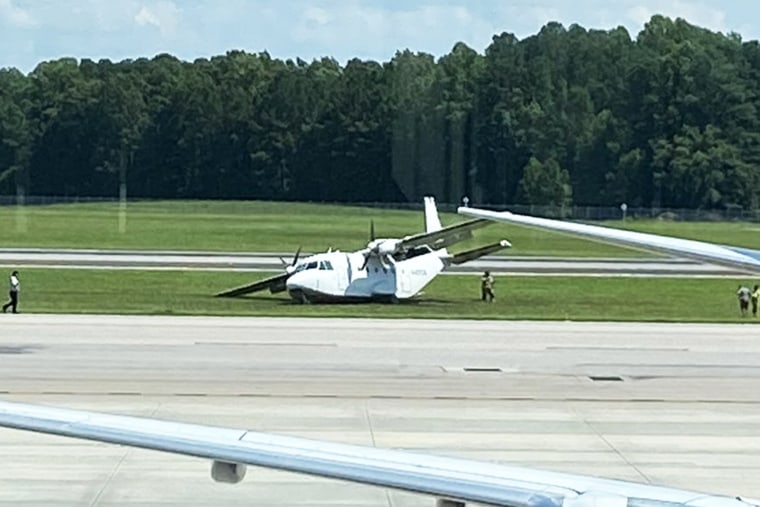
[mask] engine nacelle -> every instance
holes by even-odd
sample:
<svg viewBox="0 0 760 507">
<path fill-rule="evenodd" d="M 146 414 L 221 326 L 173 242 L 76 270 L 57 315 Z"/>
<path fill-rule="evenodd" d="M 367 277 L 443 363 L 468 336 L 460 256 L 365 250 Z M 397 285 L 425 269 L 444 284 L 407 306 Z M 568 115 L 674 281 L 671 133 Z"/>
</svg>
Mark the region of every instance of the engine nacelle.
<svg viewBox="0 0 760 507">
<path fill-rule="evenodd" d="M 217 482 L 224 483 L 236 484 L 242 481 L 246 474 L 246 465 L 244 464 L 224 462 L 215 460 L 212 465 L 211 474 L 212 479 Z"/>
<path fill-rule="evenodd" d="M 395 254 L 398 248 L 399 241 L 394 239 L 381 240 L 381 242 L 375 246 L 375 252 L 381 256 L 385 256 Z"/>
</svg>

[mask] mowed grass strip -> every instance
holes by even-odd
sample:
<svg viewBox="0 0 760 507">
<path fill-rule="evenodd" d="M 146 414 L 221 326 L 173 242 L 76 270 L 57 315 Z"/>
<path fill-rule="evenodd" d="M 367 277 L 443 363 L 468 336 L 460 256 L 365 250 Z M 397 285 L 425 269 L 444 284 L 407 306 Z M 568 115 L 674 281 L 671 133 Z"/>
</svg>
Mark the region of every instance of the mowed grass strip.
<svg viewBox="0 0 760 507">
<path fill-rule="evenodd" d="M 305 251 L 316 252 L 332 248 L 351 250 L 363 248 L 369 239 L 370 222 L 374 220 L 377 237 L 401 237 L 423 231 L 423 215 L 421 211 L 406 211 L 306 203 L 186 201 L 129 202 L 126 233 L 119 233 L 119 207 L 117 203 L 102 203 L 15 207 L 0 207 L 0 247 L 72 248 L 252 252 L 294 252 L 300 245 Z M 508 239 L 513 245 L 506 255 L 574 257 L 641 257 L 647 254 L 557 234 L 504 224 L 494 224 L 475 232 L 475 239 L 457 246 L 462 249 Z M 756 248 L 760 248 L 760 225 L 749 223 L 693 223 L 650 221 L 607 222 L 607 225 Z M 444 224 L 456 223 L 467 218 L 450 213 L 441 215 Z"/>
<path fill-rule="evenodd" d="M 71 248 L 251 252 L 293 252 L 299 247 L 308 252 L 325 251 L 330 248 L 348 251 L 364 248 L 369 240 L 370 223 L 374 221 L 377 237 L 404 237 L 424 230 L 423 212 L 348 206 L 300 203 L 191 201 L 137 202 L 128 204 L 126 233 L 118 233 L 118 203 L 75 204 L 0 208 L 0 246 L 12 247 Z M 548 255 L 598 257 L 641 256 L 642 254 L 610 246 L 592 243 L 575 238 L 501 224 L 493 224 L 476 232 L 473 240 L 459 245 L 460 250 L 509 238 L 514 246 L 512 255 Z M 449 213 L 441 215 L 444 224 L 458 223 L 468 218 Z"/>
<path fill-rule="evenodd" d="M 265 277 L 268 273 L 238 273 L 222 272 L 51 269 L 27 268 L 21 272 L 22 288 L 19 311 L 30 313 L 62 313 L 265 316 L 292 317 L 369 317 L 392 318 L 525 319 L 645 321 L 706 322 L 750 322 L 752 318 L 740 318 L 735 293 L 738 282 L 751 284 L 753 280 L 652 278 L 499 276 L 496 280 L 496 301 L 491 304 L 480 302 L 479 277 L 472 275 L 441 275 L 415 300 L 398 304 L 294 305 L 285 294 L 273 295 L 266 293 L 234 299 L 212 297 L 215 292 Z"/>
</svg>

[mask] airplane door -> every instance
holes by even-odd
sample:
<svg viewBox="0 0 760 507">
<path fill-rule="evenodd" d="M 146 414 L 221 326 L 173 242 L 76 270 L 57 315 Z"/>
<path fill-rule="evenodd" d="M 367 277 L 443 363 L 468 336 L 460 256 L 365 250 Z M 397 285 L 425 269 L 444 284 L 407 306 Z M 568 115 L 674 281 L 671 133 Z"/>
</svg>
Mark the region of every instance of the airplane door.
<svg viewBox="0 0 760 507">
<path fill-rule="evenodd" d="M 340 256 L 340 261 L 336 260 L 336 264 L 334 267 L 338 276 L 337 275 L 338 285 L 338 290 L 342 292 L 346 291 L 348 287 L 350 282 L 352 266 L 348 255 Z"/>
<path fill-rule="evenodd" d="M 407 269 L 401 269 L 401 275 L 400 279 L 401 283 L 401 293 L 408 293 L 411 289 L 411 275 Z"/>
</svg>

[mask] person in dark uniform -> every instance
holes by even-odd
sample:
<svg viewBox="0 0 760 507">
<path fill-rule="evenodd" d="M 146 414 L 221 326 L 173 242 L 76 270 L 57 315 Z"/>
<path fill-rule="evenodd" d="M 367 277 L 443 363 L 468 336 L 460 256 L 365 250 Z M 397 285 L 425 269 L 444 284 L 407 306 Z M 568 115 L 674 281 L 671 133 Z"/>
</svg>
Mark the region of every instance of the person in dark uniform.
<svg viewBox="0 0 760 507">
<path fill-rule="evenodd" d="M 740 312 L 742 316 L 746 316 L 748 311 L 751 297 L 751 292 L 749 288 L 740 284 L 736 294 L 739 302 L 739 306 Z"/>
<path fill-rule="evenodd" d="M 12 308 L 12 313 L 17 313 L 18 298 L 18 294 L 20 289 L 20 285 L 18 275 L 18 271 L 13 271 L 9 279 L 9 295 L 10 299 L 3 307 L 3 313 L 6 313 L 8 308 Z"/>
<path fill-rule="evenodd" d="M 489 271 L 485 271 L 481 279 L 481 291 L 482 301 L 492 302 L 495 296 L 493 290 L 494 280 Z"/>
</svg>

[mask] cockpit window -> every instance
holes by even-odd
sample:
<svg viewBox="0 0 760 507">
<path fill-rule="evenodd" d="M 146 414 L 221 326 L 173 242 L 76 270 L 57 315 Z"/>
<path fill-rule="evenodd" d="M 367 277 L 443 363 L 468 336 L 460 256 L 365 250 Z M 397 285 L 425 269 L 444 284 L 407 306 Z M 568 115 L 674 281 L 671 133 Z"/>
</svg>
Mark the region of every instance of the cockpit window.
<svg viewBox="0 0 760 507">
<path fill-rule="evenodd" d="M 400 252 L 394 255 L 394 260 L 399 261 L 406 260 L 422 255 L 432 252 L 431 248 L 426 245 L 420 245 L 422 246 L 415 247 L 405 251 Z"/>
<path fill-rule="evenodd" d="M 316 261 L 312 261 L 314 262 L 305 263 L 298 266 L 297 267 L 295 271 L 296 273 L 299 272 L 306 270 L 316 269 L 319 267 L 319 263 Z"/>
<path fill-rule="evenodd" d="M 330 262 L 331 261 L 321 261 L 320 264 L 319 269 L 322 270 L 333 270 L 333 268 Z"/>
</svg>

